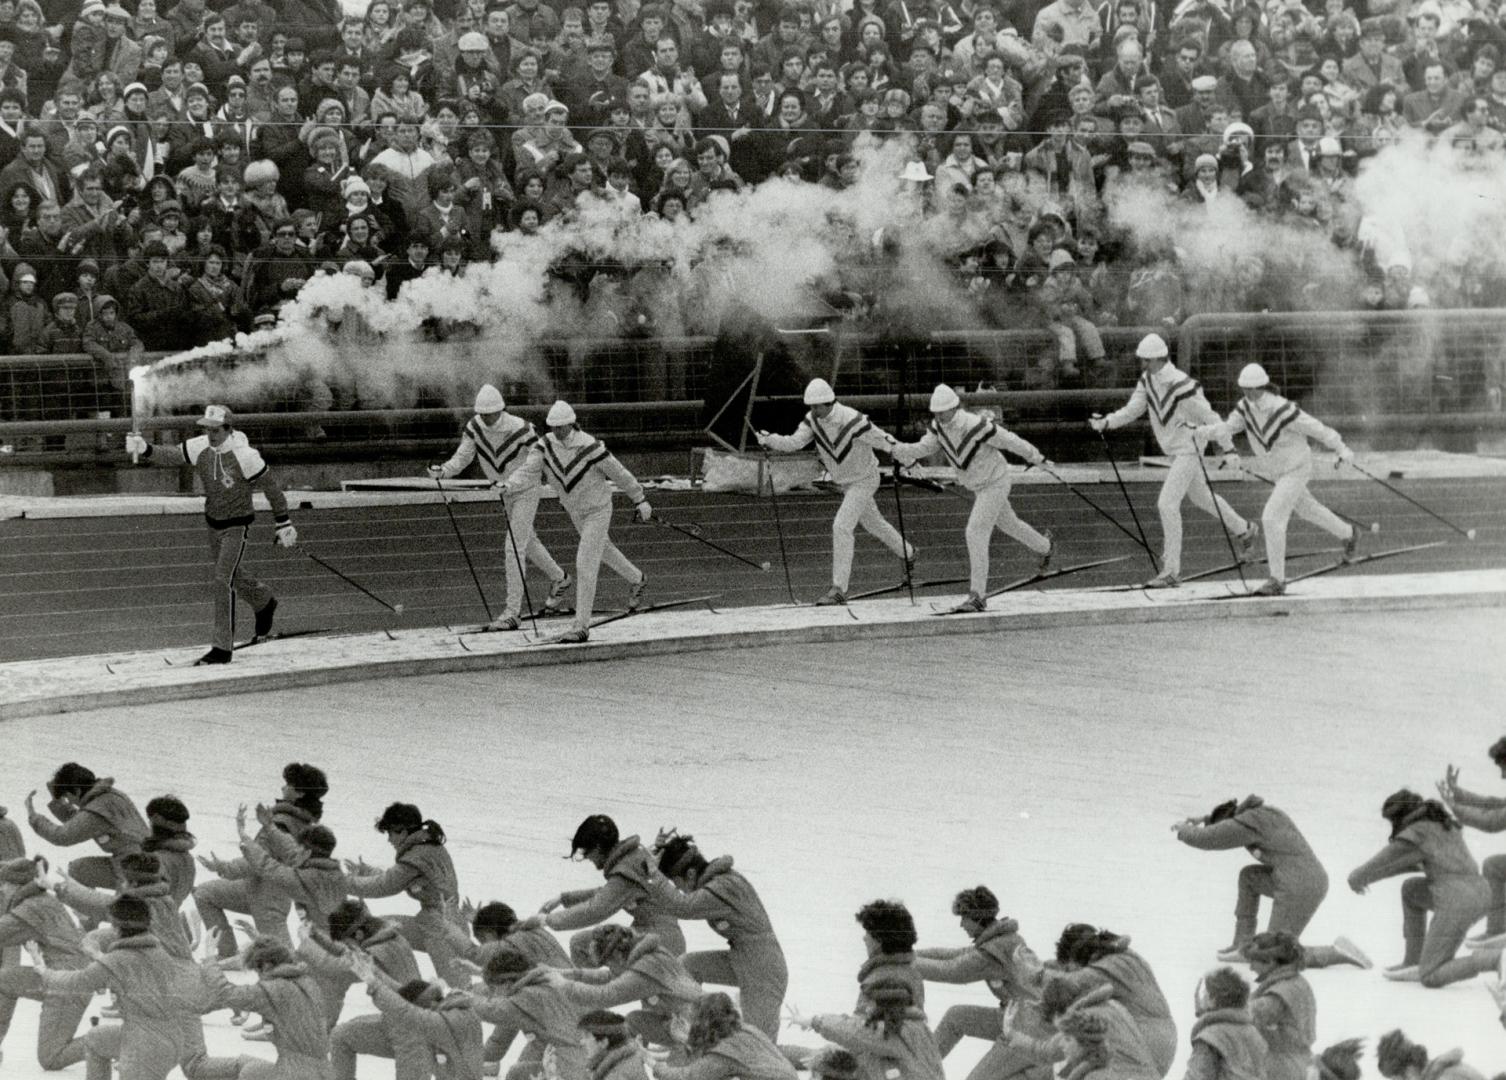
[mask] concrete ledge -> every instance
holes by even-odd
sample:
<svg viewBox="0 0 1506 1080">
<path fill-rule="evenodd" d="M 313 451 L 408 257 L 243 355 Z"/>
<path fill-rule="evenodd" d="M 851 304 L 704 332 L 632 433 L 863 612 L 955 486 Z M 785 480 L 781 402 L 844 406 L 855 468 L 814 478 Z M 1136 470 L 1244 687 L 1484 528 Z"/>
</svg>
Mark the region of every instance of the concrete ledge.
<svg viewBox="0 0 1506 1080">
<path fill-rule="evenodd" d="M 956 598 L 927 596 L 912 607 L 907 598 L 864 600 L 844 609 L 782 606 L 715 610 L 691 608 L 649 613 L 601 627 L 585 645 L 527 645 L 523 634 L 463 635 L 460 629 L 447 627 L 305 637 L 267 643 L 241 655 L 231 666 L 198 668 L 187 666 L 202 648 L 84 656 L 0 665 L 0 719 L 408 675 L 495 670 L 657 656 L 775 644 L 894 639 L 1009 632 L 1052 627 L 1227 620 L 1358 611 L 1398 611 L 1506 606 L 1506 570 L 1328 577 L 1302 582 L 1286 597 L 1215 601 L 1229 591 L 1224 583 L 1197 583 L 1169 593 L 1098 590 L 1021 591 L 996 598 L 986 614 L 931 618 L 931 609 Z M 545 634 L 565 629 L 563 621 L 544 624 Z"/>
</svg>

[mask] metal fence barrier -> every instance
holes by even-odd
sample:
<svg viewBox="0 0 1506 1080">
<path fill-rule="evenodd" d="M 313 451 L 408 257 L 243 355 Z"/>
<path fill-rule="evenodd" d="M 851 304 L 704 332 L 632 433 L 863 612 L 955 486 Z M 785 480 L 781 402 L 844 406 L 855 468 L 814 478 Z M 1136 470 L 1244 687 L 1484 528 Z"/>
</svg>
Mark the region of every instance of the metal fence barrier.
<svg viewBox="0 0 1506 1080">
<path fill-rule="evenodd" d="M 760 356 L 759 407 L 782 423 L 800 412 L 797 394 L 812 375 L 831 377 L 843 397 L 870 411 L 878 422 L 898 427 L 923 415 L 929 388 L 942 380 L 997 405 L 1008 423 L 1030 436 L 1074 429 L 1089 411 L 1111 408 L 1123 400 L 1139 371 L 1133 348 L 1149 327 L 1104 327 L 1105 361 L 1079 361 L 1079 374 L 1067 380 L 1058 374 L 1056 337 L 1044 330 L 940 333 L 892 341 L 838 327 L 823 332 L 783 336 L 760 342 L 706 338 L 551 341 L 536 346 L 525 375 L 499 368 L 495 377 L 515 411 L 538 421 L 555 395 L 575 402 L 591 429 L 625 450 L 695 445 L 709 419 L 742 389 Z M 1238 396 L 1234 380 L 1244 363 L 1260 362 L 1285 394 L 1346 431 L 1470 434 L 1502 430 L 1501 389 L 1506 383 L 1506 310 L 1198 315 L 1166 333 L 1179 365 L 1202 381 L 1215 408 L 1225 412 Z M 392 388 L 377 394 L 313 380 L 228 400 L 261 444 L 293 459 L 429 455 L 449 443 L 469 410 L 445 403 L 467 401 L 492 357 L 487 340 L 419 344 L 413 349 L 414 373 L 402 392 L 404 407 L 386 407 Z M 130 428 L 130 392 L 123 373 L 86 356 L 0 356 L 0 443 L 12 447 L 0 464 L 72 463 L 119 451 L 119 434 Z M 206 386 L 214 386 L 218 368 L 227 375 L 264 363 L 255 356 L 206 361 Z M 187 430 L 191 420 L 155 416 L 145 425 L 151 430 Z M 171 412 L 186 417 L 204 402 L 180 401 Z M 732 435 L 741 427 L 742 409 L 733 409 Z"/>
</svg>

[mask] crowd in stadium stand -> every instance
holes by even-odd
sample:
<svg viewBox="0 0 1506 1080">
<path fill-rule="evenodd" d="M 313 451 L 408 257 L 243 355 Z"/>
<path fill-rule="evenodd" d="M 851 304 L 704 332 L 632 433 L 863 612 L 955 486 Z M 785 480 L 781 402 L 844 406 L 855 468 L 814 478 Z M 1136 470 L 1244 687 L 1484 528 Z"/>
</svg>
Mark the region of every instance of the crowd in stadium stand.
<svg viewBox="0 0 1506 1080">
<path fill-rule="evenodd" d="M 664 5 L 628 0 L 372 0 L 359 17 L 332 0 L 137 1 L 134 10 L 99 0 L 0 0 L 0 267 L 4 268 L 3 351 L 19 354 L 179 349 L 267 323 L 313 274 L 351 272 L 394 295 L 413 277 L 493 258 L 498 232 L 533 232 L 600 200 L 629 217 L 694 218 L 725 193 L 773 180 L 843 188 L 855 182 L 867 146 L 908 139 L 906 176 L 935 218 L 969 221 L 936 256 L 979 307 L 1027 311 L 1061 329 L 1092 359 L 1099 325 L 1173 322 L 1194 310 L 1500 305 L 1506 284 L 1477 274 L 1448 295 L 1428 295 L 1412 281 L 1406 257 L 1380 261 L 1359 231 L 1353 179 L 1367 157 L 1414 128 L 1470 157 L 1500 155 L 1506 126 L 1506 7 L 1489 0 L 1360 0 L 1275 0 L 1264 7 L 1221 0 L 1007 0 L 999 5 L 969 0 L 800 0 L 671 0 Z M 1194 292 L 1166 251 L 1140 251 L 1101 214 L 1104 200 L 1139 183 L 1192 206 L 1237 198 L 1261 217 L 1349 247 L 1364 287 L 1309 303 L 1249 255 L 1237 268 L 1238 295 Z"/>
</svg>

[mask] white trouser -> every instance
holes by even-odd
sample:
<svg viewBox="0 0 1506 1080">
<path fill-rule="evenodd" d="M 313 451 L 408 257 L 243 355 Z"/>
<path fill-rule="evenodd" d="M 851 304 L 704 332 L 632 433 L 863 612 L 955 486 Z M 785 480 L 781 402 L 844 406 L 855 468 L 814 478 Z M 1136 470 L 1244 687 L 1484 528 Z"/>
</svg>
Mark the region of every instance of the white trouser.
<svg viewBox="0 0 1506 1080">
<path fill-rule="evenodd" d="M 845 488 L 842 502 L 833 521 L 833 584 L 845 594 L 849 585 L 854 548 L 854 530 L 860 525 L 898 556 L 907 557 L 913 552 L 913 546 L 907 551 L 898 531 L 886 521 L 878 509 L 874 497 L 879 482 L 875 480 L 856 483 Z"/>
<path fill-rule="evenodd" d="M 1352 534 L 1352 526 L 1320 503 L 1308 492 L 1307 485 L 1313 472 L 1310 463 L 1278 478 L 1262 513 L 1262 522 L 1271 577 L 1279 581 L 1285 581 L 1286 534 L 1287 524 L 1293 512 L 1336 537 L 1347 540 Z"/>
<path fill-rule="evenodd" d="M 517 553 L 519 549 L 526 553 L 527 561 L 543 571 L 553 582 L 563 576 L 563 572 L 534 532 L 534 522 L 541 495 L 537 486 L 507 500 L 509 537 L 505 554 L 506 603 L 504 614 L 516 617 L 521 614 L 523 595 L 523 577 L 522 564 Z"/>
<path fill-rule="evenodd" d="M 566 509 L 580 536 L 576 562 L 576 626 L 589 630 L 600 566 L 602 562 L 629 583 L 636 584 L 644 577 L 643 573 L 622 554 L 609 539 L 608 535 L 612 514 L 612 505 L 607 504 L 582 512 Z"/>
<path fill-rule="evenodd" d="M 974 493 L 974 501 L 965 532 L 970 564 L 970 591 L 979 596 L 986 596 L 989 573 L 990 543 L 995 527 L 1039 555 L 1044 555 L 1050 544 L 1044 536 L 1017 516 L 1009 500 L 1012 483 L 1006 478 Z"/>
<path fill-rule="evenodd" d="M 1180 576 L 1183 533 L 1181 507 L 1184 498 L 1189 498 L 1196 507 L 1213 516 L 1221 518 L 1231 537 L 1238 537 L 1248 530 L 1248 522 L 1221 497 L 1213 492 L 1204 475 L 1204 467 L 1192 453 L 1173 456 L 1169 472 L 1159 493 L 1157 506 L 1163 533 L 1162 572 Z"/>
</svg>

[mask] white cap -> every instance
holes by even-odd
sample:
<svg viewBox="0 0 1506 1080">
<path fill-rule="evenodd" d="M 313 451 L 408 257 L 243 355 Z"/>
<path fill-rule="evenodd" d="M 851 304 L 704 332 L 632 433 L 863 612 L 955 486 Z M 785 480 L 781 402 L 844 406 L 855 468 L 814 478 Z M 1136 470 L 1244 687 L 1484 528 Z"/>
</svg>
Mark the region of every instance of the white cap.
<svg viewBox="0 0 1506 1080">
<path fill-rule="evenodd" d="M 1169 351 L 1166 343 L 1160 335 L 1152 333 L 1145 336 L 1139 343 L 1136 350 L 1136 356 L 1140 359 L 1163 359 L 1168 357 Z"/>
<path fill-rule="evenodd" d="M 196 421 L 198 426 L 207 427 L 230 426 L 232 422 L 232 416 L 228 407 L 221 405 L 208 405 L 203 416 Z"/>
<path fill-rule="evenodd" d="M 1260 364 L 1252 363 L 1241 369 L 1237 381 L 1239 387 L 1245 389 L 1261 388 L 1269 385 L 1270 380 L 1264 368 Z"/>
<path fill-rule="evenodd" d="M 475 413 L 480 414 L 502 412 L 505 408 L 505 402 L 501 393 L 494 385 L 488 383 L 482 386 L 478 392 L 475 401 Z"/>
<path fill-rule="evenodd" d="M 805 388 L 803 400 L 805 404 L 810 406 L 833 403 L 836 399 L 835 393 L 828 382 L 819 378 L 815 378 Z"/>
<path fill-rule="evenodd" d="M 563 400 L 557 400 L 549 409 L 546 419 L 546 423 L 550 428 L 576 424 L 576 415 L 572 407 Z"/>
<path fill-rule="evenodd" d="M 930 400 L 929 410 L 933 413 L 939 413 L 960 407 L 960 399 L 954 390 L 946 384 L 940 384 L 935 387 Z"/>
</svg>

